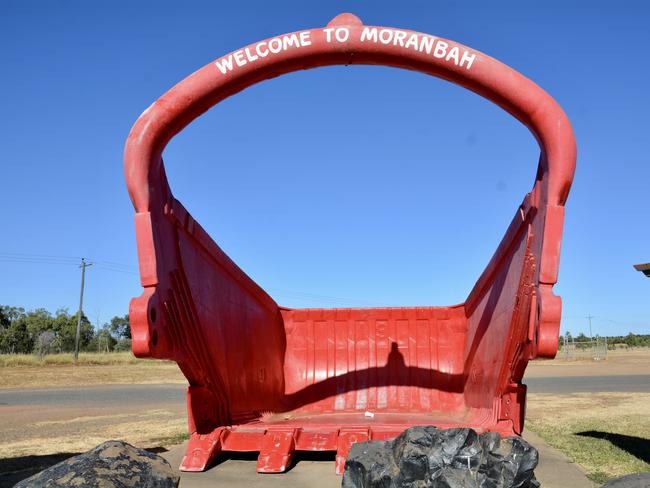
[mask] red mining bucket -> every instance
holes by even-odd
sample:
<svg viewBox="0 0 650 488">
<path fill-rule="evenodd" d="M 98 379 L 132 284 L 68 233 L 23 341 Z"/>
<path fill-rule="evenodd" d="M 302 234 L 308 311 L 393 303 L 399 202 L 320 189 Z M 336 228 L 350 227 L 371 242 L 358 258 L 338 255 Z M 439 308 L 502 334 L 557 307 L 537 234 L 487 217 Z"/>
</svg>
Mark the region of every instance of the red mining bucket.
<svg viewBox="0 0 650 488">
<path fill-rule="evenodd" d="M 343 13 L 323 28 L 290 33 L 253 44 L 213 61 L 173 87 L 139 117 L 128 138 L 125 151 L 126 180 L 134 208 L 142 293 L 129 304 L 135 355 L 175 360 L 190 383 L 187 392 L 190 440 L 181 469 L 203 471 L 221 451 L 259 451 L 258 472 L 283 472 L 290 463 L 294 451 L 336 451 L 336 469 L 340 473 L 352 442 L 390 438 L 413 425 L 464 426 L 512 435 L 522 432 L 526 387 L 521 382 L 528 360 L 556 355 L 562 302 L 552 291 L 557 278 L 565 201 L 574 175 L 576 148 L 570 123 L 558 104 L 536 84 L 493 58 L 454 42 L 407 30 L 365 26 L 353 15 Z M 322 66 L 356 64 L 384 65 L 419 71 L 461 85 L 496 103 L 527 126 L 539 142 L 541 153 L 535 184 L 519 206 L 498 248 L 464 303 L 452 306 L 399 308 L 284 309 L 227 257 L 170 191 L 161 157 L 170 139 L 210 107 L 253 84 L 294 71 Z"/>
</svg>

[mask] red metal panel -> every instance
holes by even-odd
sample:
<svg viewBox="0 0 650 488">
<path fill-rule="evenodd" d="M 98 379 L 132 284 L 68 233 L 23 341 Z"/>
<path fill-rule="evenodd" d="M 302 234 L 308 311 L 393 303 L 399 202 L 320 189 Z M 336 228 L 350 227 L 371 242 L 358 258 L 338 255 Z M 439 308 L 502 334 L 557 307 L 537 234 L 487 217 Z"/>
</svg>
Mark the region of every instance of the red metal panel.
<svg viewBox="0 0 650 488">
<path fill-rule="evenodd" d="M 570 122 L 555 101 L 533 82 L 494 59 L 455 42 L 402 29 L 365 26 L 351 14 L 341 14 L 325 27 L 273 37 L 217 59 L 172 88 L 141 115 L 130 133 L 125 150 L 126 181 L 136 212 L 136 233 L 143 295 L 132 300 L 130 310 L 134 352 L 137 356 L 175 359 L 188 380 L 188 421 L 191 437 L 181 469 L 202 471 L 220 451 L 260 451 L 258 471 L 279 472 L 289 465 L 294 450 L 336 450 L 337 470 L 341 471 L 351 442 L 369 438 L 388 439 L 411 425 L 464 426 L 510 434 L 523 431 L 525 388 L 521 383 L 527 362 L 536 357 L 552 357 L 556 354 L 562 301 L 552 293 L 557 278 L 565 203 L 574 173 L 576 150 Z M 541 154 L 533 187 L 520 206 L 496 251 L 464 303 L 446 307 L 292 310 L 279 307 L 272 298 L 233 263 L 170 192 L 161 156 L 170 139 L 209 107 L 257 82 L 297 70 L 337 64 L 376 64 L 415 70 L 459 84 L 493 101 L 526 125 L 539 142 Z"/>
</svg>

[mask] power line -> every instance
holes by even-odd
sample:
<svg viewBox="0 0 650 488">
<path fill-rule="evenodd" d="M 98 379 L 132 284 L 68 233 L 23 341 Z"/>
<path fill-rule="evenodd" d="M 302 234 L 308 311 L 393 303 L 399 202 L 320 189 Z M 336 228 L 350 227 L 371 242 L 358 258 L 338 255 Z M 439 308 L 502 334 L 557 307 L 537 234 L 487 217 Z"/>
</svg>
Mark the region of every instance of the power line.
<svg viewBox="0 0 650 488">
<path fill-rule="evenodd" d="M 139 274 L 135 271 L 131 271 L 119 269 L 116 269 L 99 265 L 97 265 L 97 269 L 110 271 L 125 274 L 136 276 Z"/>
<path fill-rule="evenodd" d="M 79 261 L 80 257 L 74 256 L 50 255 L 38 254 L 17 253 L 4 252 L 0 252 L 0 256 L 11 256 L 31 258 L 53 258 L 60 259 L 73 260 L 77 262 Z"/>
<path fill-rule="evenodd" d="M 110 261 L 96 261 L 99 263 L 106 264 L 104 265 L 115 267 L 132 269 L 137 267 L 133 265 L 124 264 Z"/>
<path fill-rule="evenodd" d="M 0 262 L 23 264 L 48 264 L 78 266 L 80 257 L 56 255 L 0 252 Z M 99 269 L 126 274 L 137 275 L 137 266 L 126 264 L 109 261 L 101 261 L 97 260 L 92 262 Z"/>
<path fill-rule="evenodd" d="M 650 329 L 650 324 L 646 323 L 641 323 L 629 321 L 624 321 L 612 319 L 604 317 L 590 315 L 586 318 L 590 318 L 596 322 L 604 322 L 611 323 L 617 325 L 627 326 L 632 327 L 646 329 Z M 562 320 L 573 320 L 584 319 L 586 316 L 578 315 L 562 315 Z"/>
<path fill-rule="evenodd" d="M 39 257 L 13 256 L 4 256 L 0 255 L 0 259 L 7 261 L 24 262 L 47 263 L 73 264 L 78 264 L 79 259 L 74 260 L 74 259 L 51 258 Z"/>
</svg>

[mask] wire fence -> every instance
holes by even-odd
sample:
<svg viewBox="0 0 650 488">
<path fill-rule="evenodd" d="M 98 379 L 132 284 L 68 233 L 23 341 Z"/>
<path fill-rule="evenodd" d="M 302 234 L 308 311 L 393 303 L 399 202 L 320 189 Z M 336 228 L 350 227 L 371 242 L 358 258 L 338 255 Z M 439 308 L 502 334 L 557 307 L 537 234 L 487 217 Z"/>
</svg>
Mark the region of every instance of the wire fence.
<svg viewBox="0 0 650 488">
<path fill-rule="evenodd" d="M 575 341 L 571 338 L 563 337 L 563 341 L 558 356 L 568 361 L 575 360 L 606 360 L 608 349 L 607 337 L 596 337 L 589 341 Z"/>
</svg>

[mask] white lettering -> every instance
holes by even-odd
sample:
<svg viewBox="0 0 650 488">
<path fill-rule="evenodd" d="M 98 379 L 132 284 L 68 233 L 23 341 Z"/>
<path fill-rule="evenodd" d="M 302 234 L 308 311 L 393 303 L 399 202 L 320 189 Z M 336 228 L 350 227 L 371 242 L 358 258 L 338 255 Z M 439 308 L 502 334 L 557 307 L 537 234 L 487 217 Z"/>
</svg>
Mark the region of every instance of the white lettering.
<svg viewBox="0 0 650 488">
<path fill-rule="evenodd" d="M 234 58 L 236 63 L 239 67 L 243 66 L 248 63 L 247 62 L 244 58 L 244 52 L 241 50 L 234 52 Z"/>
<path fill-rule="evenodd" d="M 371 41 L 376 43 L 378 39 L 378 33 L 377 28 L 364 27 L 364 28 L 361 35 L 360 41 L 362 42 L 367 41 L 365 40 Z"/>
<path fill-rule="evenodd" d="M 337 41 L 341 43 L 345 42 L 349 39 L 350 33 L 349 29 L 344 27 L 340 27 L 342 28 L 337 28 L 335 31 L 335 36 Z"/>
<path fill-rule="evenodd" d="M 412 48 L 417 50 L 418 44 L 418 38 L 417 34 L 410 34 L 409 38 L 404 47 L 407 48 Z"/>
<path fill-rule="evenodd" d="M 300 39 L 300 45 L 304 47 L 305 46 L 310 46 L 312 43 L 310 37 L 311 32 L 309 31 L 303 31 L 299 33 Z"/>
<path fill-rule="evenodd" d="M 425 51 L 427 55 L 428 54 L 431 54 L 435 40 L 435 38 L 427 36 L 422 36 L 419 48 L 420 53 L 421 52 Z"/>
<path fill-rule="evenodd" d="M 435 48 L 434 53 L 433 53 L 436 58 L 444 58 L 446 54 L 448 46 L 447 42 L 442 41 L 438 41 Z"/>
<path fill-rule="evenodd" d="M 298 37 L 295 33 L 290 35 L 286 35 L 282 37 L 283 50 L 287 50 L 290 47 L 300 47 L 300 42 Z"/>
<path fill-rule="evenodd" d="M 429 55 L 469 70 L 475 62 L 477 55 L 434 37 L 395 29 L 371 27 L 364 26 L 360 35 L 360 41 L 398 46 Z M 288 34 L 257 43 L 256 45 L 238 50 L 216 61 L 215 65 L 224 76 L 235 68 L 244 66 L 267 56 L 291 49 L 312 46 L 311 31 L 303 31 L 296 33 Z M 351 30 L 347 27 L 330 27 L 323 29 L 326 43 L 345 43 L 349 41 L 351 36 Z"/>
<path fill-rule="evenodd" d="M 470 69 L 473 62 L 476 57 L 476 54 L 473 54 L 469 55 L 468 51 L 464 51 L 460 61 L 460 66 L 462 67 L 465 63 L 466 62 L 468 63 L 466 67 L 466 69 Z"/>
<path fill-rule="evenodd" d="M 277 38 L 272 38 L 268 43 L 268 47 L 271 53 L 275 54 L 279 53 L 282 49 L 283 44 L 281 39 Z"/>
<path fill-rule="evenodd" d="M 232 53 L 225 58 L 222 58 L 220 61 L 216 61 L 216 65 L 221 72 L 222 74 L 226 74 L 228 71 L 232 71 L 233 67 L 233 59 Z"/>
<path fill-rule="evenodd" d="M 407 35 L 407 33 L 403 31 L 397 31 L 395 32 L 394 41 L 395 45 L 399 45 L 398 44 L 402 47 L 404 47 L 404 41 Z"/>
<path fill-rule="evenodd" d="M 246 57 L 248 61 L 248 62 L 252 62 L 258 59 L 258 56 L 250 52 L 250 48 L 246 47 L 244 51 L 245 51 Z"/>
<path fill-rule="evenodd" d="M 393 38 L 393 31 L 389 29 L 382 29 L 379 33 L 379 40 L 384 44 L 390 44 Z"/>
<path fill-rule="evenodd" d="M 457 47 L 453 47 L 449 52 L 444 60 L 449 61 L 453 59 L 455 65 L 458 65 L 459 61 L 459 48 Z"/>
<path fill-rule="evenodd" d="M 257 44 L 255 49 L 258 56 L 262 58 L 267 56 L 269 53 L 268 49 L 266 49 L 262 50 L 263 47 L 266 47 L 267 42 L 263 41 L 258 44 Z"/>
</svg>

